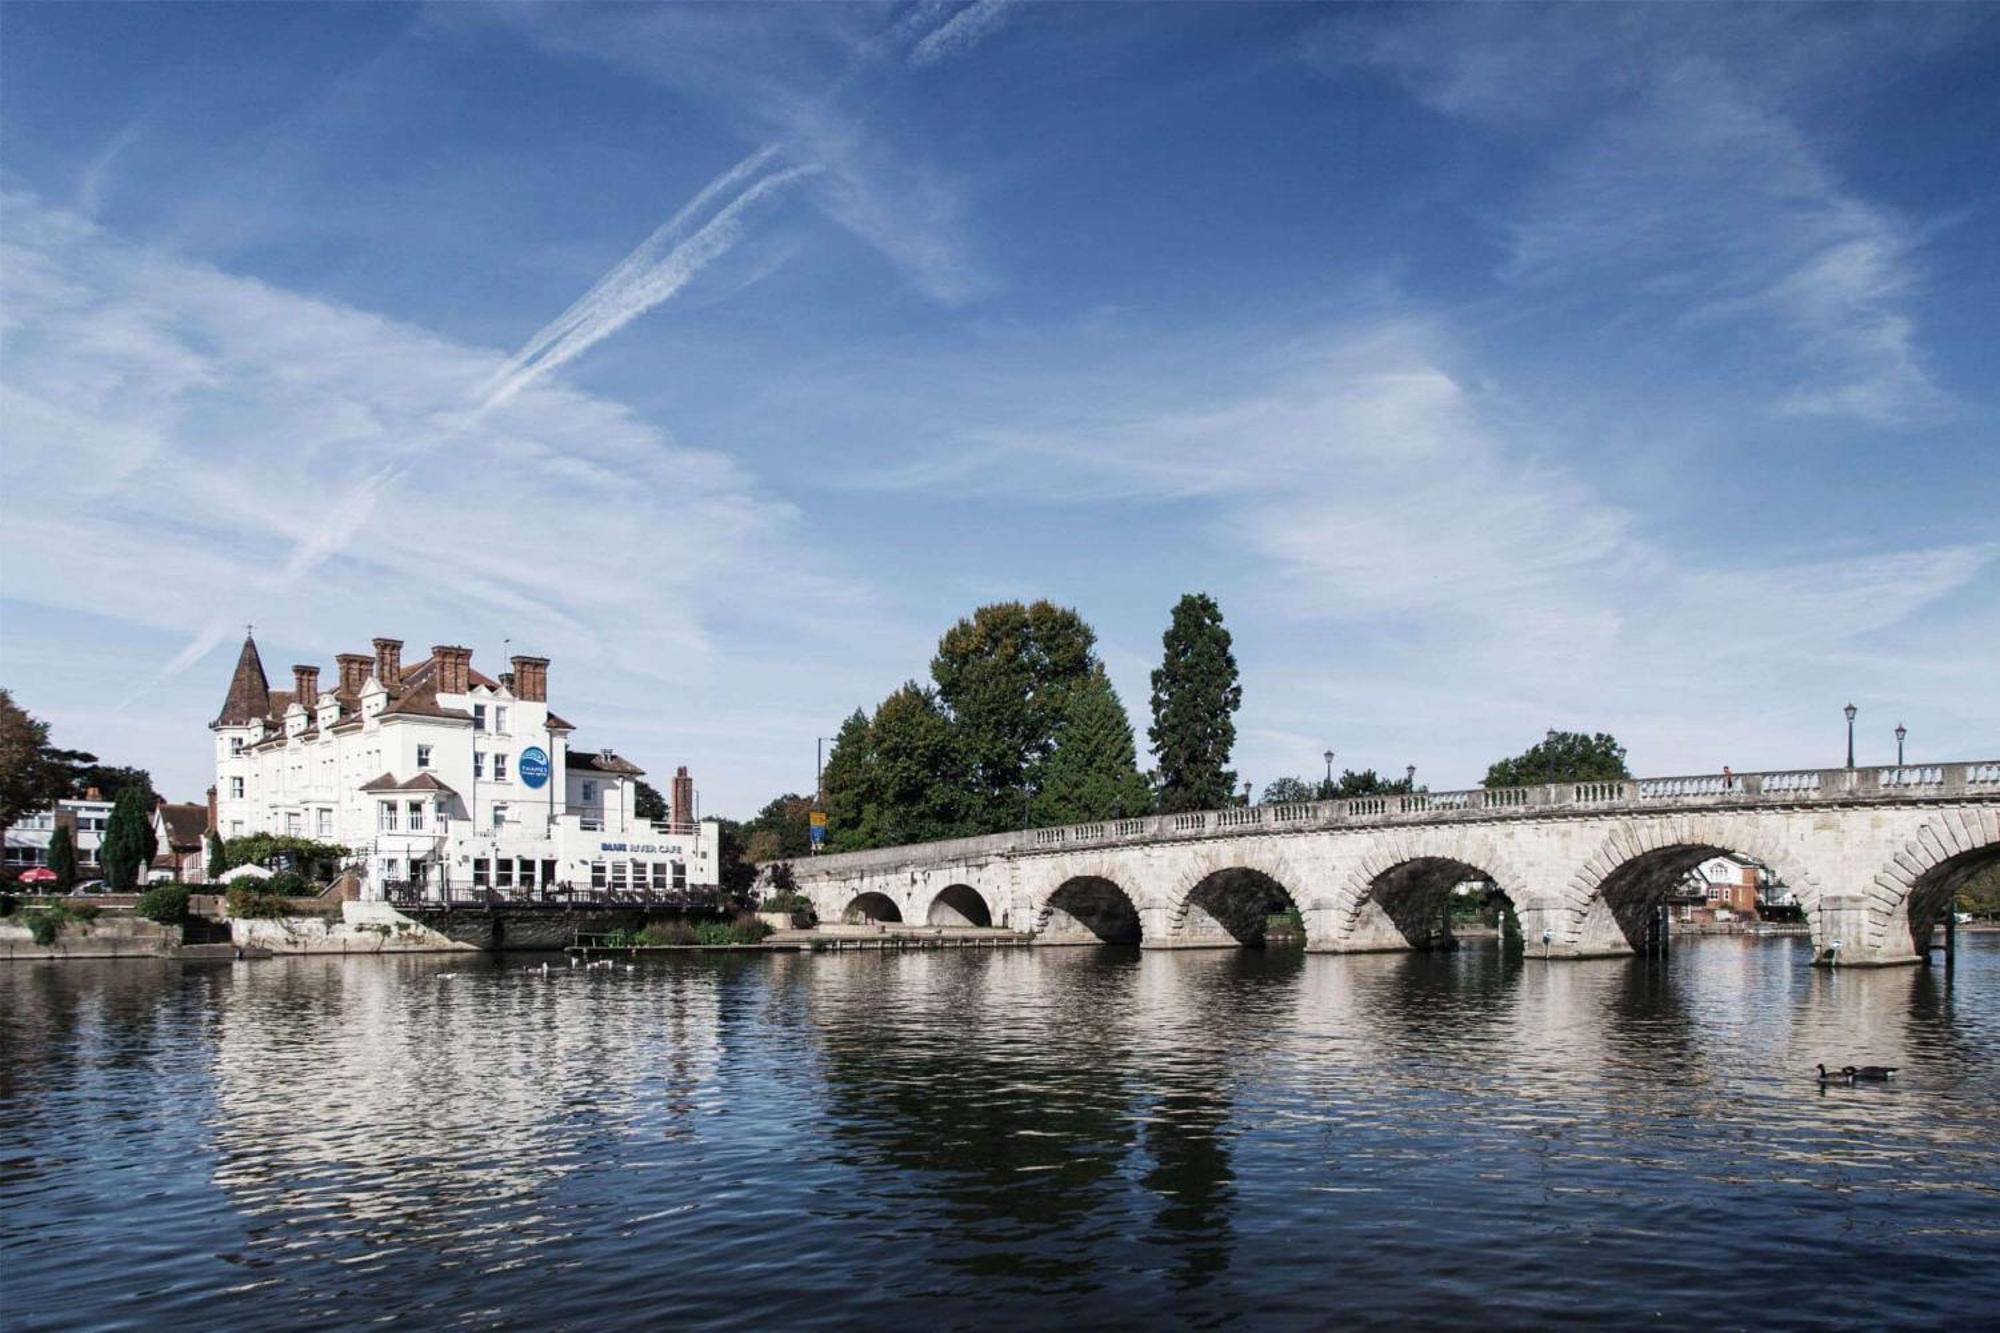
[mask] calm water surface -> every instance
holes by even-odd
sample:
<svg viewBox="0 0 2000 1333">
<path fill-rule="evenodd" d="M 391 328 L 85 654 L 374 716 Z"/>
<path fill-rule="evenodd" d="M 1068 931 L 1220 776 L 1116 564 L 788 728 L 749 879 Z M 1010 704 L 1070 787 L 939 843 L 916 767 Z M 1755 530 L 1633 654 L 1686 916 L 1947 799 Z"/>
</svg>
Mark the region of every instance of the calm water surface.
<svg viewBox="0 0 2000 1333">
<path fill-rule="evenodd" d="M 1814 972 L 1803 939 L 1690 941 L 1667 962 L 1538 963 L 1476 947 L 1444 958 L 1071 950 L 686 958 L 605 974 L 435 958 L 282 959 L 234 965 L 15 964 L 0 968 L 0 1294 L 5 1327 L 291 1328 L 379 1323 L 596 1329 L 705 1323 L 764 1328 L 805 1325 L 1706 1326 L 1994 1326 L 2000 1319 L 2000 939 L 1971 940 L 1956 971 Z M 1820 1092 L 1810 1077 L 1816 1061 L 1901 1064 L 1897 1083 Z"/>
</svg>

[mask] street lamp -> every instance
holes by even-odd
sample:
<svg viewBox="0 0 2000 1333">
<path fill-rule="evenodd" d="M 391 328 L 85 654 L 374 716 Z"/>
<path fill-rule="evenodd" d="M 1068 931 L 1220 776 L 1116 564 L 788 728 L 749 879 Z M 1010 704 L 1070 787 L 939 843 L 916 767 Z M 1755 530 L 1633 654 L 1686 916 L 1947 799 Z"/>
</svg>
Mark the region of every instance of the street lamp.
<svg viewBox="0 0 2000 1333">
<path fill-rule="evenodd" d="M 1897 744 L 1897 764 L 1900 769 L 1904 763 L 1904 744 L 1907 733 L 1905 726 L 1900 721 L 1894 733 Z"/>
<path fill-rule="evenodd" d="M 1335 756 L 1335 752 L 1328 748 L 1323 754 L 1323 759 L 1326 766 L 1326 783 L 1330 788 L 1332 781 L 1331 769 Z"/>
<path fill-rule="evenodd" d="M 1246 780 L 1244 784 L 1244 804 L 1246 808 L 1251 805 L 1252 781 Z"/>
<path fill-rule="evenodd" d="M 1413 793 L 1414 791 L 1414 780 L 1415 766 L 1412 764 L 1406 766 L 1406 789 Z"/>
<path fill-rule="evenodd" d="M 1855 769 L 1854 744 L 1854 724 L 1858 711 L 1854 703 L 1850 702 L 1843 709 L 1847 722 L 1847 748 L 1846 767 L 1850 770 Z"/>
</svg>

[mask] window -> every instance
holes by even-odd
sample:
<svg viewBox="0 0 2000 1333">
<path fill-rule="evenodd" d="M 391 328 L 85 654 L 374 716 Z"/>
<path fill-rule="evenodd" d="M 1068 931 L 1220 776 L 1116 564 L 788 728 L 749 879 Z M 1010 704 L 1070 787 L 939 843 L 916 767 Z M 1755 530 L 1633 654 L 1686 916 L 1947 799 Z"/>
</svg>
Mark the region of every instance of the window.
<svg viewBox="0 0 2000 1333">
<path fill-rule="evenodd" d="M 607 876 L 606 863 L 602 861 L 593 861 L 591 865 L 591 885 L 592 889 L 601 891 L 607 887 Z"/>
<path fill-rule="evenodd" d="M 665 892 L 669 887 L 669 879 L 668 866 L 664 863 L 653 863 L 651 867 L 652 877 L 652 886 L 655 891 Z"/>
<path fill-rule="evenodd" d="M 397 812 L 396 803 L 392 801 L 381 801 L 378 806 L 379 830 L 385 832 L 394 832 L 397 828 Z"/>
<path fill-rule="evenodd" d="M 238 819 L 234 819 L 230 821 L 230 835 L 233 837 L 240 836 L 243 832 L 244 825 L 242 820 Z"/>
<path fill-rule="evenodd" d="M 420 745 L 416 749 L 416 768 L 421 769 L 430 768 L 432 748 L 430 745 Z"/>
<path fill-rule="evenodd" d="M 472 881 L 475 888 L 488 888 L 489 870 L 489 861 L 485 858 L 475 858 L 473 862 Z"/>
<path fill-rule="evenodd" d="M 474 728 L 476 732 L 482 732 L 486 730 L 487 709 L 484 703 L 474 703 L 473 711 Z"/>
<path fill-rule="evenodd" d="M 300 814 L 296 812 L 287 812 L 285 816 L 285 825 L 286 833 L 290 836 L 298 836 L 302 831 Z"/>
<path fill-rule="evenodd" d="M 230 740 L 230 754 L 235 755 L 240 754 L 244 746 L 244 739 L 241 737 L 232 737 Z"/>
<path fill-rule="evenodd" d="M 582 802 L 587 805 L 595 804 L 597 800 L 597 784 L 593 781 L 587 781 L 582 782 Z"/>
<path fill-rule="evenodd" d="M 518 861 L 518 884 L 525 889 L 531 889 L 535 883 L 535 863 L 532 859 L 523 858 Z"/>
<path fill-rule="evenodd" d="M 509 806 L 504 803 L 497 803 L 492 808 L 492 824 L 495 829 L 499 829 L 505 826 L 509 821 Z"/>
<path fill-rule="evenodd" d="M 230 782 L 230 794 L 232 799 L 242 799 L 245 794 L 245 780 L 241 777 L 231 777 Z"/>
<path fill-rule="evenodd" d="M 475 781 L 484 778 L 485 764 L 485 756 L 483 752 L 475 750 L 473 754 L 473 774 Z"/>
<path fill-rule="evenodd" d="M 507 780 L 507 756 L 503 753 L 496 753 L 492 756 L 493 762 L 493 779 L 497 782 L 503 782 Z"/>
<path fill-rule="evenodd" d="M 396 858 L 385 858 L 382 863 L 383 869 L 383 879 L 393 881 L 397 879 L 400 863 Z"/>
<path fill-rule="evenodd" d="M 494 863 L 495 880 L 494 887 L 504 889 L 513 887 L 514 879 L 514 863 L 512 858 L 497 858 Z"/>
<path fill-rule="evenodd" d="M 675 861 L 672 865 L 672 878 L 673 888 L 678 891 L 687 889 L 687 874 L 685 862 Z"/>
<path fill-rule="evenodd" d="M 330 838 L 332 834 L 332 813 L 330 809 L 322 808 L 317 811 L 316 835 L 323 839 Z"/>
<path fill-rule="evenodd" d="M 407 803 L 407 826 L 410 831 L 415 832 L 421 831 L 424 827 L 425 819 L 425 807 L 423 802 L 417 801 L 412 801 Z"/>
<path fill-rule="evenodd" d="M 508 729 L 507 707 L 496 705 L 494 709 L 494 728 L 497 733 L 506 734 Z"/>
</svg>

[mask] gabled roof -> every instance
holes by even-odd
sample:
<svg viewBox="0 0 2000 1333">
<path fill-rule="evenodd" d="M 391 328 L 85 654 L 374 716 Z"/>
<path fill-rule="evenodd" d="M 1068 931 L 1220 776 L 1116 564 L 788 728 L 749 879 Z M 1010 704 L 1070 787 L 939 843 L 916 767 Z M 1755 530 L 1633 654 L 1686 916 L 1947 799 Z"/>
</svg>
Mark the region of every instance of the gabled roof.
<svg viewBox="0 0 2000 1333">
<path fill-rule="evenodd" d="M 399 782 L 386 772 L 359 788 L 365 792 L 404 791 L 409 792 L 427 792 L 454 795 L 458 793 L 433 774 L 425 772 Z"/>
<path fill-rule="evenodd" d="M 168 835 L 166 840 L 173 849 L 194 849 L 202 846 L 207 830 L 208 811 L 205 804 L 198 803 L 176 804 L 163 803 L 156 808 Z"/>
<path fill-rule="evenodd" d="M 547 713 L 546 724 L 550 730 L 560 730 L 572 733 L 576 728 L 565 720 L 551 711 Z"/>
<path fill-rule="evenodd" d="M 216 727 L 245 725 L 272 715 L 273 700 L 259 654 L 253 638 L 246 636 L 223 705 L 212 726 Z"/>
<path fill-rule="evenodd" d="M 618 756 L 613 751 L 605 750 L 594 753 L 570 751 L 567 757 L 567 767 L 573 771 L 598 772 L 624 776 L 642 776 L 645 770 Z"/>
</svg>

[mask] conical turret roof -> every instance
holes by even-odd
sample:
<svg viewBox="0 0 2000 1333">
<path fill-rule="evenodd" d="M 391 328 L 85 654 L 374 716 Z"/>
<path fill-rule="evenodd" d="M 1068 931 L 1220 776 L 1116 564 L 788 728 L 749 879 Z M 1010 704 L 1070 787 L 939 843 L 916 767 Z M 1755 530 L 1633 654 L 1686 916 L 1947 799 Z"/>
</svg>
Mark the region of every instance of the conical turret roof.
<svg viewBox="0 0 2000 1333">
<path fill-rule="evenodd" d="M 245 725 L 256 720 L 269 718 L 271 709 L 271 699 L 268 683 L 254 639 L 246 636 L 222 709 L 212 726 Z"/>
</svg>

